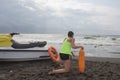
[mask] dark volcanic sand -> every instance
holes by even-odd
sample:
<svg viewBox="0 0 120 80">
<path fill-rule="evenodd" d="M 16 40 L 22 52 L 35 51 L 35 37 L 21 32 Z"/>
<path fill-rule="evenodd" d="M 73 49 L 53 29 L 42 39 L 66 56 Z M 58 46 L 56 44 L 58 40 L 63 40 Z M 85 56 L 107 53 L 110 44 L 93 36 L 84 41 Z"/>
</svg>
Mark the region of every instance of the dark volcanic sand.
<svg viewBox="0 0 120 80">
<path fill-rule="evenodd" d="M 107 62 L 100 62 L 90 61 L 86 61 L 86 69 L 84 74 L 80 74 L 78 71 L 77 60 L 73 60 L 72 63 L 72 68 L 70 72 L 68 73 L 61 74 L 49 75 L 48 74 L 49 71 L 55 68 L 55 69 L 57 68 L 61 68 L 58 63 L 55 63 L 50 60 L 43 60 L 39 61 L 35 61 L 21 62 L 0 62 L 0 80 L 120 80 L 120 64 Z"/>
</svg>

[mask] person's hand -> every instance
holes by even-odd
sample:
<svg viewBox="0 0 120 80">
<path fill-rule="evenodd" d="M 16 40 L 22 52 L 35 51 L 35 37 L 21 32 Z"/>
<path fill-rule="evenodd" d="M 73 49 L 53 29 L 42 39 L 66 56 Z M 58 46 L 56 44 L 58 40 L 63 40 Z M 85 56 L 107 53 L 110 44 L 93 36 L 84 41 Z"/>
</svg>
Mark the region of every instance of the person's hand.
<svg viewBox="0 0 120 80">
<path fill-rule="evenodd" d="M 82 49 L 84 49 L 84 47 L 82 46 L 79 47 Z"/>
</svg>

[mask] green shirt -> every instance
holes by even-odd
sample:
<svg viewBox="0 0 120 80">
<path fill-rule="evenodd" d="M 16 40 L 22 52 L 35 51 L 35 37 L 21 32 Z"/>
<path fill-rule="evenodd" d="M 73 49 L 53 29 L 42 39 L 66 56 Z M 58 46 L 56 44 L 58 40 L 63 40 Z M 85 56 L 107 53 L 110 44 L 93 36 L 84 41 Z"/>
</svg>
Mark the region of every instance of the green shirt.
<svg viewBox="0 0 120 80">
<path fill-rule="evenodd" d="M 71 54 L 71 50 L 72 46 L 71 43 L 66 39 L 68 38 L 66 38 L 63 43 L 62 46 L 60 53 L 67 54 Z"/>
</svg>

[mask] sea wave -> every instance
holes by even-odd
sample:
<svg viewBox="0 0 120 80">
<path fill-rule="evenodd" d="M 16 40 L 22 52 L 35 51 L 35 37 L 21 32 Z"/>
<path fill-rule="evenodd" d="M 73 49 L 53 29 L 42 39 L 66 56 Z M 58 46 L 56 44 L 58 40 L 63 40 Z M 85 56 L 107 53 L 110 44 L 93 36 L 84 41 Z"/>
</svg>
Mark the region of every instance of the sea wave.
<svg viewBox="0 0 120 80">
<path fill-rule="evenodd" d="M 86 56 L 97 56 L 101 57 L 99 56 L 104 57 L 120 57 L 120 55 L 118 54 L 109 53 L 112 52 L 116 53 L 120 52 L 120 36 L 115 37 L 117 36 L 88 36 L 78 35 L 76 36 L 75 37 L 75 43 L 78 45 L 83 45 L 85 48 Z M 16 35 L 12 38 L 18 42 L 25 43 L 29 42 L 42 41 L 47 41 L 47 43 L 46 47 L 50 46 L 51 45 L 55 46 L 59 52 L 63 41 L 66 36 L 67 35 L 57 34 L 19 34 L 21 35 Z M 77 55 L 79 51 L 78 49 L 73 51 L 76 53 Z"/>
<path fill-rule="evenodd" d="M 84 39 L 91 39 L 95 40 L 97 38 L 93 37 L 84 37 Z"/>
<path fill-rule="evenodd" d="M 22 43 L 26 42 L 24 43 L 29 42 L 30 42 L 33 41 L 31 42 L 38 41 L 47 41 L 48 43 L 57 44 L 62 44 L 63 41 L 66 36 L 67 35 L 57 34 L 22 34 L 14 36 L 14 39 L 19 42 L 24 42 Z M 79 44 L 89 45 L 93 45 L 104 46 L 104 45 L 111 46 L 116 46 L 114 45 L 119 46 L 120 46 L 120 37 L 108 36 L 75 36 L 76 41 L 75 42 Z"/>
</svg>

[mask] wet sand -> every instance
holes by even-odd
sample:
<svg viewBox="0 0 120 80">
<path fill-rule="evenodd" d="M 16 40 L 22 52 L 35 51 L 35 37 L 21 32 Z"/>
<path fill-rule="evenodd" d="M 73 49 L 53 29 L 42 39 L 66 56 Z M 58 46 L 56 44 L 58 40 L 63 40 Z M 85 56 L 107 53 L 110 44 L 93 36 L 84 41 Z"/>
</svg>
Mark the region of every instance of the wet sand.
<svg viewBox="0 0 120 80">
<path fill-rule="evenodd" d="M 62 63 L 56 63 L 52 62 L 49 58 L 48 60 L 31 61 L 21 62 L 0 62 L 0 80 L 120 80 L 120 65 L 119 63 L 115 63 L 107 61 L 101 61 L 95 60 L 93 61 L 89 59 L 86 60 L 86 65 L 85 63 L 86 67 L 85 72 L 84 74 L 80 74 L 78 70 L 78 61 L 75 59 L 73 59 L 71 63 L 72 63 L 72 67 L 70 72 L 62 74 L 48 75 L 48 72 L 53 69 L 61 68 L 63 67 L 59 65 Z"/>
</svg>

